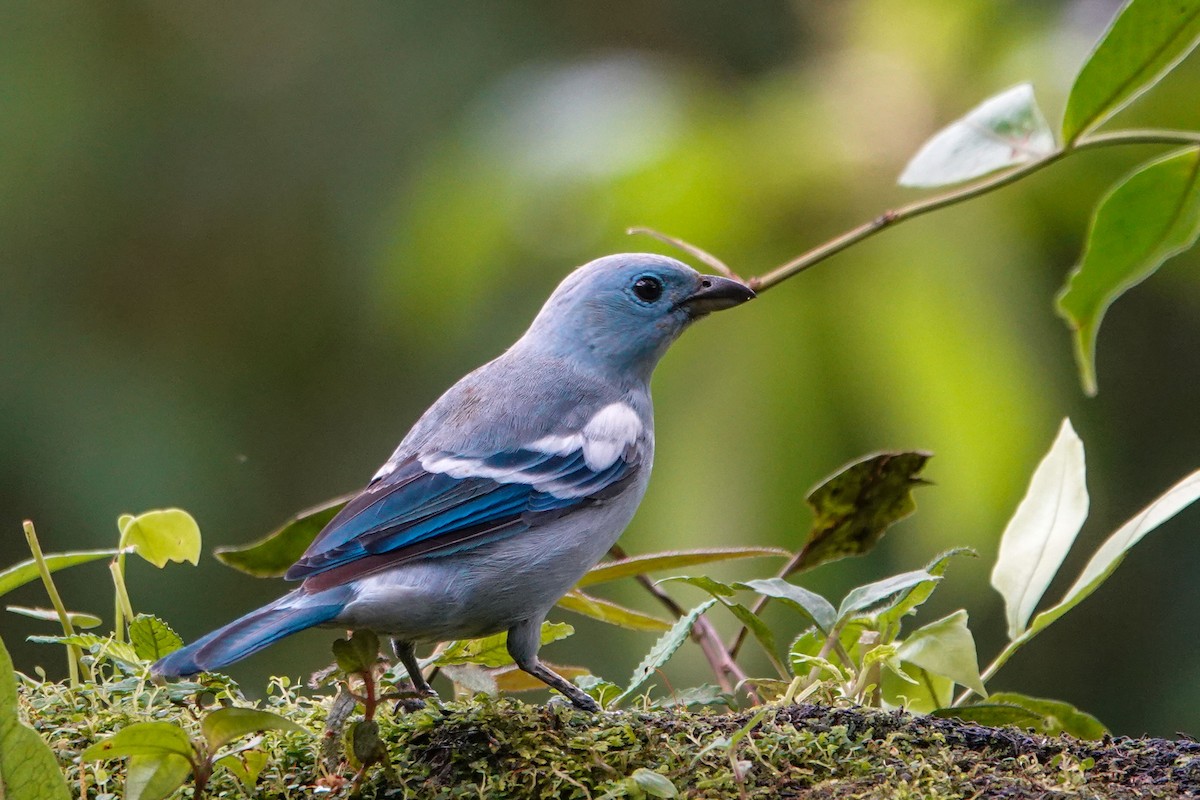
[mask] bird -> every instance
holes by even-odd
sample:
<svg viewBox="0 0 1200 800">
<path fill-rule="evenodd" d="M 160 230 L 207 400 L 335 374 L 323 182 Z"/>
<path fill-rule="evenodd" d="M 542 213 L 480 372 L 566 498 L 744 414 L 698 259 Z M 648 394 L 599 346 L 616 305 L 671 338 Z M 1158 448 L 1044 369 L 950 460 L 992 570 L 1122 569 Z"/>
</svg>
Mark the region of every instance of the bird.
<svg viewBox="0 0 1200 800">
<path fill-rule="evenodd" d="M 701 273 L 674 259 L 656 254 L 632 253 L 604 256 L 575 269 L 557 286 L 523 335 L 501 355 L 462 378 L 431 405 L 365 487 L 321 531 L 284 577 L 301 583 L 294 590 L 159 659 L 150 670 L 160 677 L 178 677 L 219 669 L 248 656 L 293 633 L 315 626 L 370 630 L 388 636 L 419 697 L 437 697 L 417 666 L 416 646 L 507 633 L 507 649 L 515 664 L 587 711 L 599 711 L 597 701 L 545 665 L 538 657 L 541 627 L 550 609 L 608 552 L 631 521 L 648 485 L 654 454 L 653 414 L 649 382 L 655 367 L 672 342 L 697 319 L 755 298 L 754 290 L 740 280 Z"/>
</svg>

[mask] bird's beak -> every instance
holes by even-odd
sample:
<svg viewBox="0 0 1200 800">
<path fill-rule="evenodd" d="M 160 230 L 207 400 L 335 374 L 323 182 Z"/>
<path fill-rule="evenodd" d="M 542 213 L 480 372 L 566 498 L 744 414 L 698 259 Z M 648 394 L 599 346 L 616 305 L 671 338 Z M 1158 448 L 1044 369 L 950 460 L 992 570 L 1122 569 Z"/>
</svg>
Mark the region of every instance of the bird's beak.
<svg viewBox="0 0 1200 800">
<path fill-rule="evenodd" d="M 704 275 L 697 290 L 679 302 L 678 306 L 686 309 L 695 317 L 738 305 L 756 297 L 755 291 L 739 281 L 712 275 Z"/>
</svg>

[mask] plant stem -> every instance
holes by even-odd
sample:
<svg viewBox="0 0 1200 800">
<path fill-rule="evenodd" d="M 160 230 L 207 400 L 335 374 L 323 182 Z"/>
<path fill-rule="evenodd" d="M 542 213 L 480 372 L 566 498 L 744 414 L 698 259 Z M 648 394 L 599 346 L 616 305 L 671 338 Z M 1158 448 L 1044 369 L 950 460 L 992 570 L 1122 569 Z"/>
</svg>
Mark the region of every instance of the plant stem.
<svg viewBox="0 0 1200 800">
<path fill-rule="evenodd" d="M 23 523 L 24 532 L 30 550 L 36 563 L 44 586 L 61 623 L 64 636 L 73 636 L 75 632 L 69 616 L 58 592 L 44 558 L 32 521 L 26 519 Z M 82 656 L 82 650 L 76 645 L 67 645 L 70 683 L 73 688 L 79 685 L 79 667 Z"/>
<path fill-rule="evenodd" d="M 120 562 L 124 557 L 123 553 L 118 556 L 118 560 L 110 562 L 110 570 L 112 574 L 115 590 L 115 611 L 114 634 L 116 641 L 121 642 L 125 641 L 126 621 L 132 620 L 134 615 L 124 579 L 124 567 Z"/>
<path fill-rule="evenodd" d="M 887 211 L 763 274 L 749 279 L 748 285 L 757 292 L 761 292 L 898 223 L 984 195 L 1020 180 L 1049 166 L 1077 151 L 1122 145 L 1153 144 L 1200 145 L 1200 132 L 1146 129 L 1118 131 L 1087 136 L 1068 146 L 1059 148 L 1036 160 L 1010 169 L 976 183 Z"/>
</svg>

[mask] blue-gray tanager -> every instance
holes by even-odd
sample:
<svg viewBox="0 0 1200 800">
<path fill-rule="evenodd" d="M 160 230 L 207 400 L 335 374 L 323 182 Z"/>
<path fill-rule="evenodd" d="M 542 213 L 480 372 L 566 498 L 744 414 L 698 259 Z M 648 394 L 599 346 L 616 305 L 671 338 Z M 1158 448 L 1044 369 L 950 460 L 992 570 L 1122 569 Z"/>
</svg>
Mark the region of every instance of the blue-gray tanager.
<svg viewBox="0 0 1200 800">
<path fill-rule="evenodd" d="M 370 482 L 322 531 L 285 577 L 302 581 L 298 589 L 166 656 L 152 667 L 158 675 L 175 676 L 220 668 L 254 653 L 285 636 L 316 625 L 369 630 L 389 635 L 419 694 L 432 695 L 414 657 L 414 645 L 480 637 L 507 631 L 507 648 L 517 665 L 588 711 L 599 709 L 594 700 L 539 661 L 540 628 L 549 610 L 610 549 L 631 520 L 648 484 L 654 452 L 652 406 L 648 383 L 657 361 L 688 325 L 708 313 L 748 301 L 755 293 L 738 281 L 699 273 L 674 259 L 648 254 L 621 254 L 598 259 L 577 269 L 558 286 L 526 332 L 507 352 L 461 379 L 427 410 Z"/>
</svg>

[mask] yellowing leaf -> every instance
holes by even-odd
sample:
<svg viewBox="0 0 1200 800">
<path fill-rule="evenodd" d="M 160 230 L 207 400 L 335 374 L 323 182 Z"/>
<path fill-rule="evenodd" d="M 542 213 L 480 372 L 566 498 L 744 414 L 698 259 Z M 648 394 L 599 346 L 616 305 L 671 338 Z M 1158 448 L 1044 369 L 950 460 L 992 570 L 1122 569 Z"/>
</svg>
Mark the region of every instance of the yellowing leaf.
<svg viewBox="0 0 1200 800">
<path fill-rule="evenodd" d="M 197 524 L 190 514 L 180 509 L 165 509 L 146 512 L 126 521 L 121 533 L 121 547 L 132 547 L 137 554 L 157 567 L 162 568 L 170 561 L 197 564 L 201 549 L 201 535 Z"/>
</svg>

